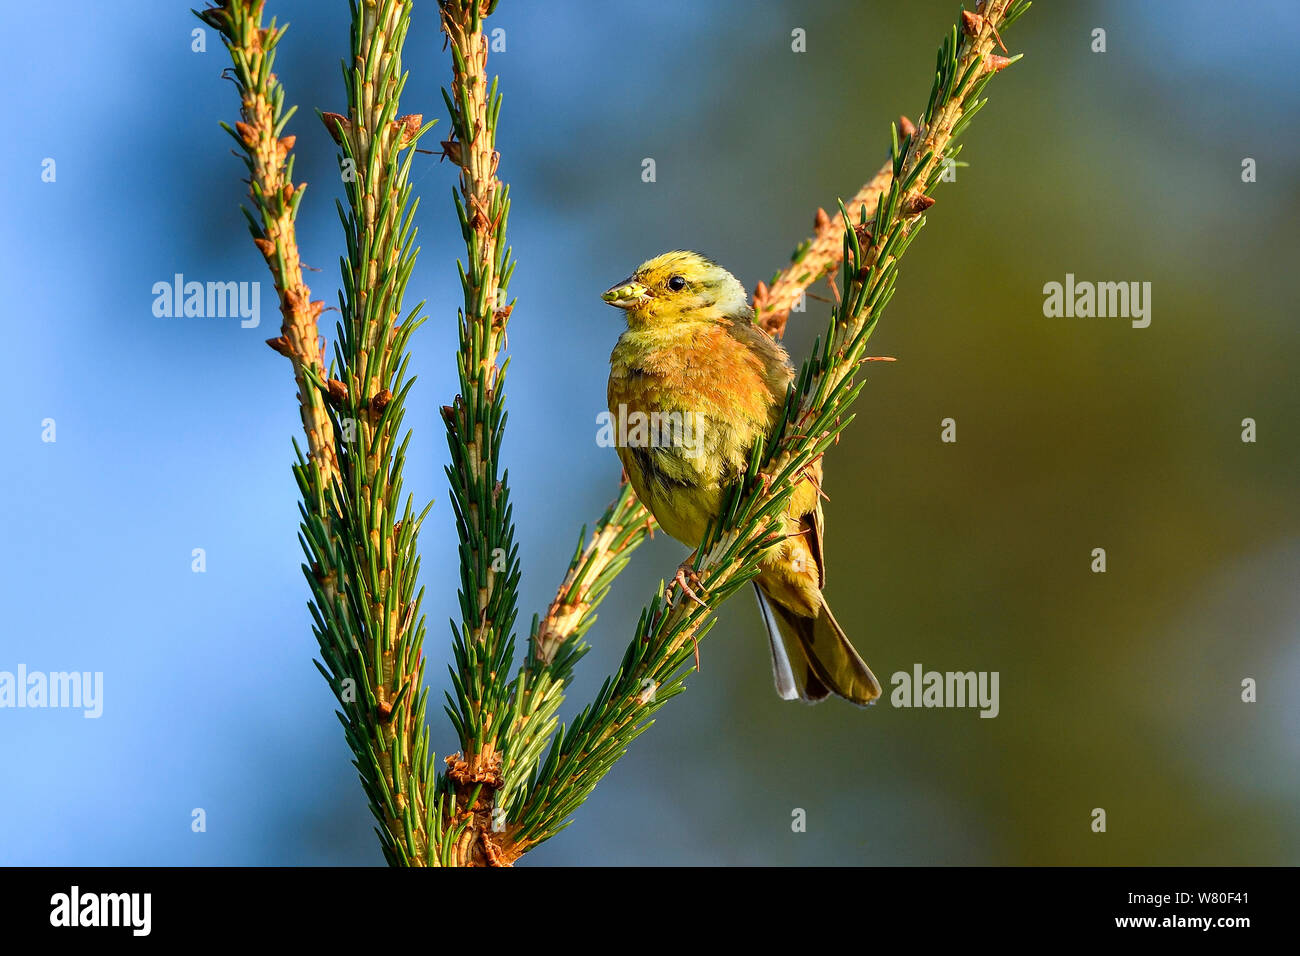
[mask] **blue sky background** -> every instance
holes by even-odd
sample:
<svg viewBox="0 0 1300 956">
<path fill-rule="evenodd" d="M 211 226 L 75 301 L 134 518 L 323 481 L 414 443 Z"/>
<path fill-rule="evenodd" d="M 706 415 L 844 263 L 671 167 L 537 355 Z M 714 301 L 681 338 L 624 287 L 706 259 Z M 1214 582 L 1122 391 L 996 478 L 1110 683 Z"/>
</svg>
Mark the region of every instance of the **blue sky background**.
<svg viewBox="0 0 1300 956">
<path fill-rule="evenodd" d="M 900 362 L 871 370 L 856 422 L 827 464 L 829 600 L 881 678 L 913 667 L 1000 671 L 1002 714 L 781 704 L 772 693 L 757 614 L 747 599 L 725 606 L 696 676 L 558 838 L 526 857 L 526 863 L 1297 863 L 1300 515 L 1296 392 L 1297 40 L 1291 3 L 1039 3 L 1006 37 L 1026 58 L 989 86 L 990 103 L 971 127 L 957 184 L 943 187 L 871 348 Z M 289 365 L 261 343 L 279 327 L 273 290 L 240 216 L 243 168 L 218 125 L 238 108 L 217 35 L 195 54 L 185 3 L 6 5 L 11 61 L 0 243 L 9 367 L 0 380 L 1 669 L 103 671 L 105 712 L 0 709 L 0 864 L 379 864 L 380 854 L 327 688 L 314 667 L 290 459 L 299 426 Z M 923 107 L 935 48 L 954 11 L 953 3 L 502 3 L 508 50 L 490 60 L 506 94 L 499 135 L 516 257 L 507 444 L 523 560 L 522 621 L 550 598 L 578 533 L 614 493 L 617 460 L 593 441 L 619 318 L 597 294 L 655 252 L 689 246 L 716 256 L 749 286 L 780 268 L 820 206 L 852 193 L 882 160 L 891 118 Z M 456 744 L 441 710 L 457 577 L 438 408 L 453 396 L 458 235 L 450 200 L 454 168 L 417 157 L 421 255 L 410 289 L 431 318 L 413 340 L 407 489 L 434 506 L 422 537 L 433 744 L 441 760 Z M 342 110 L 346 3 L 270 2 L 270 12 L 292 23 L 276 64 L 297 114 L 298 178 L 310 182 L 297 230 L 314 297 L 337 302 L 336 151 L 312 109 Z M 685 549 L 658 539 L 639 552 L 604 609 L 563 714 L 574 714 L 619 661 L 637 611 Z M 1065 276 L 1153 282 L 1153 324 L 1044 318 L 1041 286 Z M 187 279 L 262 282 L 262 327 L 227 319 L 155 318 L 151 287 L 180 271 Z M 432 0 L 415 6 L 403 110 L 441 116 L 446 63 Z M 816 302 L 786 339 L 800 357 L 825 318 Z M 944 416 L 958 419 L 957 445 L 937 441 Z M 1238 700 L 1245 676 L 1261 681 L 1258 704 Z M 1244 416 L 1259 421 L 1258 444 L 1238 440 Z M 1096 546 L 1108 549 L 1107 575 L 1087 571 Z M 790 833 L 791 808 L 808 810 L 808 833 Z M 808 30 L 808 53 L 790 52 L 791 28 Z M 1242 157 L 1258 160 L 1259 182 L 1240 182 Z M 1087 827 L 1097 806 L 1111 819 L 1105 836 Z M 1107 53 L 1089 51 L 1092 28 L 1107 29 Z M 640 181 L 642 158 L 656 158 L 657 183 Z M 191 549 L 206 549 L 207 573 L 191 573 Z M 194 807 L 207 811 L 207 833 L 190 832 Z M 40 181 L 43 158 L 57 160 L 57 182 Z M 40 441 L 44 418 L 57 421 L 57 442 Z"/>
</svg>

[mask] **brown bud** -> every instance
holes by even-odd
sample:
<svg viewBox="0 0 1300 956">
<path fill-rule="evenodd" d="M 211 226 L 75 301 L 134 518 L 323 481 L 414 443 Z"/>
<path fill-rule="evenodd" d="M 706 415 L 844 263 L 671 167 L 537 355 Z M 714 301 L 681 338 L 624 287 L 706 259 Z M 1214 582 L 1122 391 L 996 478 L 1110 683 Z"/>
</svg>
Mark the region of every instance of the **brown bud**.
<svg viewBox="0 0 1300 956">
<path fill-rule="evenodd" d="M 341 145 L 345 136 L 350 134 L 351 129 L 349 121 L 346 117 L 340 114 L 329 112 L 322 112 L 321 117 L 327 130 L 336 143 Z"/>
<path fill-rule="evenodd" d="M 829 216 L 823 208 L 819 207 L 816 212 L 814 222 L 814 226 L 815 230 L 820 231 L 824 230 L 830 227 L 831 221 Z"/>
<path fill-rule="evenodd" d="M 273 260 L 276 254 L 276 244 L 271 240 L 263 238 L 254 238 L 253 241 L 255 245 L 267 260 Z"/>
<path fill-rule="evenodd" d="M 913 137 L 916 132 L 916 126 L 906 115 L 900 115 L 898 122 L 900 132 L 904 137 L 909 138 Z"/>
<path fill-rule="evenodd" d="M 256 146 L 257 140 L 257 134 L 254 128 L 248 124 L 238 120 L 235 124 L 235 128 L 245 146 L 251 148 Z"/>
<path fill-rule="evenodd" d="M 987 73 L 999 72 L 1012 62 L 1009 58 L 1000 55 L 991 54 L 985 59 L 984 70 Z"/>
<path fill-rule="evenodd" d="M 341 381 L 334 379 L 330 379 L 327 383 L 327 395 L 331 402 L 337 406 L 343 404 L 348 396 L 348 390 L 346 385 Z"/>
<path fill-rule="evenodd" d="M 281 158 L 287 155 L 294 147 L 296 143 L 296 135 L 289 135 L 278 140 L 278 148 Z"/>
<path fill-rule="evenodd" d="M 915 194 L 904 199 L 901 205 L 901 208 L 904 214 L 910 216 L 918 214 L 925 211 L 934 205 L 936 201 L 934 198 L 923 194 Z"/>
<path fill-rule="evenodd" d="M 977 35 L 984 25 L 984 17 L 980 14 L 969 11 L 963 11 L 961 19 L 963 31 L 968 35 L 973 36 Z"/>
<path fill-rule="evenodd" d="M 294 355 L 294 351 L 287 338 L 283 336 L 278 337 L 266 340 L 266 344 L 278 353 L 287 358 L 293 359 Z"/>
<path fill-rule="evenodd" d="M 753 297 L 756 310 L 760 304 L 765 304 L 770 294 L 767 284 L 760 280 L 756 285 L 753 293 Z"/>
<path fill-rule="evenodd" d="M 412 143 L 423 122 L 422 114 L 406 114 L 397 118 L 395 122 L 398 129 L 399 146 L 403 148 Z"/>
<path fill-rule="evenodd" d="M 457 165 L 462 165 L 461 156 L 460 144 L 452 138 L 441 142 L 443 153 L 445 157 Z"/>
<path fill-rule="evenodd" d="M 874 238 L 867 225 L 861 223 L 854 226 L 854 232 L 859 241 L 859 245 L 864 249 L 869 248 L 874 242 Z"/>
<path fill-rule="evenodd" d="M 390 402 L 392 398 L 392 394 L 390 390 L 385 388 L 371 398 L 369 405 L 371 409 L 376 416 L 381 415 L 383 411 Z"/>
</svg>

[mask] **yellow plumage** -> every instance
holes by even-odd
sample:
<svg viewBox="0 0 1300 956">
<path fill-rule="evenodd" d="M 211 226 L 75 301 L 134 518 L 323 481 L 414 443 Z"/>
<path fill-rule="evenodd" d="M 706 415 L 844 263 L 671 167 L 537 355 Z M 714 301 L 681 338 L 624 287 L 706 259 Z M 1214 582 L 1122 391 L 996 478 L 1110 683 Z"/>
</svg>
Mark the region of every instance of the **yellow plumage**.
<svg viewBox="0 0 1300 956">
<path fill-rule="evenodd" d="M 608 395 L 610 411 L 626 439 L 615 444 L 636 495 L 668 533 L 691 548 L 699 545 L 709 520 L 718 515 L 726 489 L 744 474 L 754 442 L 767 438 L 793 375 L 784 349 L 754 324 L 744 289 L 730 273 L 695 252 L 670 252 L 645 262 L 632 276 L 607 291 L 602 298 L 627 312 L 628 326 L 612 353 Z M 787 538 L 765 555 L 755 585 L 771 645 L 775 681 L 781 697 L 817 701 L 833 693 L 864 705 L 880 695 L 880 685 L 840 629 L 823 597 L 822 513 L 818 493 L 822 470 L 819 462 L 796 487 L 785 516 Z"/>
</svg>

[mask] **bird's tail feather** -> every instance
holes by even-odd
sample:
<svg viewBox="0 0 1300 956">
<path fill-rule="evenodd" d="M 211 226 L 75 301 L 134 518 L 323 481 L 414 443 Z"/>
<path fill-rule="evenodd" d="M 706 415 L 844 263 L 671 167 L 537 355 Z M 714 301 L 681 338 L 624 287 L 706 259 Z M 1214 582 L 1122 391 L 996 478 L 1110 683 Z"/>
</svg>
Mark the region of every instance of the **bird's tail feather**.
<svg viewBox="0 0 1300 956">
<path fill-rule="evenodd" d="M 778 695 L 787 700 L 800 699 L 815 703 L 833 693 L 859 705 L 866 705 L 881 695 L 881 688 L 876 678 L 849 641 L 823 599 L 816 617 L 801 616 L 766 596 L 756 583 L 755 589 L 770 642 L 774 680 Z"/>
</svg>

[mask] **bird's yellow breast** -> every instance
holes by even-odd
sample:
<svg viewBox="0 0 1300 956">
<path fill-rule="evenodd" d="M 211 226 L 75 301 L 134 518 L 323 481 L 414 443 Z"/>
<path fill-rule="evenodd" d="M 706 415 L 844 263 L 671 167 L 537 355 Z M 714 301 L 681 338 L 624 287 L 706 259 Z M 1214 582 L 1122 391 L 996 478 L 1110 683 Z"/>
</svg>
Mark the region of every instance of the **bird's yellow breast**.
<svg viewBox="0 0 1300 956">
<path fill-rule="evenodd" d="M 623 333 L 612 354 L 608 396 L 612 420 L 627 427 L 618 429 L 617 451 L 639 499 L 668 533 L 692 548 L 698 544 L 709 521 L 719 513 L 725 489 L 744 474 L 754 441 L 767 436 L 775 401 L 764 359 L 715 322 L 678 322 L 667 328 L 633 329 Z"/>
</svg>

